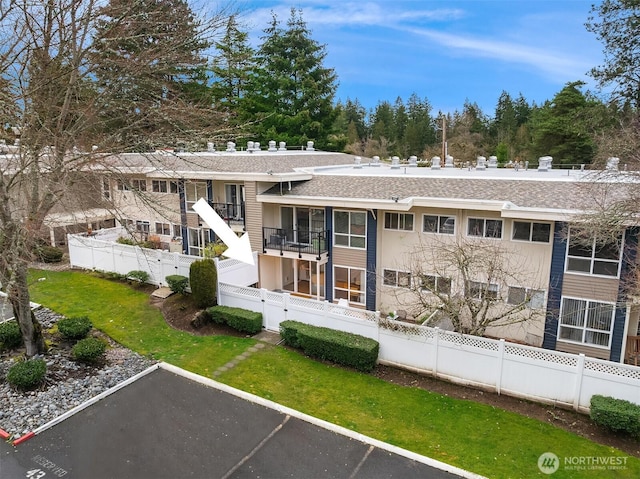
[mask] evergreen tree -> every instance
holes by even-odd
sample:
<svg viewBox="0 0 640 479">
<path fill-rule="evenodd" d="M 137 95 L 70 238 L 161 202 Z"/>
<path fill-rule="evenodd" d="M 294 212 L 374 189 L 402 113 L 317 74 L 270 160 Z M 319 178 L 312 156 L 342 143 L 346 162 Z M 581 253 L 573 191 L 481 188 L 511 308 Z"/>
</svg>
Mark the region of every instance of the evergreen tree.
<svg viewBox="0 0 640 479">
<path fill-rule="evenodd" d="M 248 42 L 248 33 L 241 30 L 235 15 L 231 15 L 228 20 L 223 38 L 215 43 L 216 53 L 211 70 L 213 74 L 213 82 L 211 86 L 211 92 L 215 108 L 224 112 L 226 120 L 230 121 L 239 114 L 242 108 L 242 102 L 246 95 L 250 77 L 255 65 L 254 60 L 255 52 Z"/>
<path fill-rule="evenodd" d="M 317 147 L 322 148 L 328 144 L 335 116 L 333 100 L 336 89 L 336 75 L 334 70 L 323 65 L 326 55 L 325 46 L 313 40 L 300 11 L 291 8 L 291 15 L 283 29 L 274 13 L 271 24 L 265 29 L 261 44 L 257 53 L 257 67 L 251 82 L 251 93 L 244 113 L 249 121 L 261 120 L 255 129 L 261 141 L 285 141 L 292 145 L 304 145 L 309 140 L 315 141 Z"/>
<path fill-rule="evenodd" d="M 593 141 L 588 130 L 589 105 L 585 96 L 579 88 L 584 82 L 570 82 L 551 101 L 546 103 L 536 111 L 532 119 L 534 131 L 534 153 L 538 156 L 551 155 L 554 159 L 554 163 L 565 164 L 587 164 L 591 162 L 595 153 Z"/>
<path fill-rule="evenodd" d="M 407 102 L 408 122 L 403 140 L 409 155 L 418 155 L 423 156 L 424 149 L 429 146 L 433 146 L 436 142 L 436 131 L 434 121 L 431 117 L 431 104 L 426 98 L 420 99 L 416 93 L 413 93 Z"/>
<path fill-rule="evenodd" d="M 134 141 L 139 144 L 138 149 L 154 148 L 154 137 L 160 141 L 167 141 L 161 138 L 171 135 L 177 138 L 187 122 L 183 121 L 185 114 L 195 119 L 199 114 L 203 123 L 212 122 L 207 87 L 204 52 L 211 44 L 204 36 L 203 28 L 185 0 L 112 0 L 100 10 L 100 17 L 96 24 L 91 60 L 95 66 L 95 71 L 101 102 L 100 111 L 106 121 L 106 135 L 117 131 L 122 141 L 128 143 Z M 181 104 L 183 108 L 174 108 L 176 103 Z"/>
</svg>

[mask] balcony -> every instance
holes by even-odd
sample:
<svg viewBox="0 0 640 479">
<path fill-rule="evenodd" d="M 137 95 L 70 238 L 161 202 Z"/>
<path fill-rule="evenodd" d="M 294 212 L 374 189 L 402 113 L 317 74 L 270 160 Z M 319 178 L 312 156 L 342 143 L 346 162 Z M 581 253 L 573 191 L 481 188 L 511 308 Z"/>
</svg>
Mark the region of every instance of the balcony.
<svg viewBox="0 0 640 479">
<path fill-rule="evenodd" d="M 210 203 L 212 207 L 218 214 L 230 227 L 235 226 L 241 226 L 244 231 L 245 224 L 245 205 L 243 201 L 241 204 L 227 203 Z"/>
<path fill-rule="evenodd" d="M 315 256 L 315 260 L 320 260 L 323 254 L 328 254 L 329 238 L 329 230 L 315 231 L 263 227 L 263 252 L 265 253 L 276 251 L 283 257 L 285 252 L 297 253 L 298 258 L 303 258 L 303 254 Z"/>
</svg>

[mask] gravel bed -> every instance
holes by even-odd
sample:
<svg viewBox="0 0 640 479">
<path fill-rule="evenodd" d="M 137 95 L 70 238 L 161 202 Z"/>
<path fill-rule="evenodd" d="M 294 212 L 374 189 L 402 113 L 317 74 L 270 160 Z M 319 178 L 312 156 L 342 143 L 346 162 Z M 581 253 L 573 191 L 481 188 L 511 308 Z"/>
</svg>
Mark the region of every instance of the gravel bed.
<svg viewBox="0 0 640 479">
<path fill-rule="evenodd" d="M 78 405 L 146 369 L 156 363 L 112 342 L 106 353 L 105 363 L 98 367 L 89 366 L 77 363 L 70 359 L 68 350 L 54 350 L 43 356 L 47 364 L 47 372 L 44 385 L 37 390 L 25 392 L 15 390 L 5 380 L 6 374 L 12 363 L 12 359 L 5 357 L 0 358 L 0 428 L 15 437 L 25 434 L 38 428 Z M 40 308 L 35 313 L 44 329 L 51 328 L 61 316 L 45 308 Z"/>
</svg>

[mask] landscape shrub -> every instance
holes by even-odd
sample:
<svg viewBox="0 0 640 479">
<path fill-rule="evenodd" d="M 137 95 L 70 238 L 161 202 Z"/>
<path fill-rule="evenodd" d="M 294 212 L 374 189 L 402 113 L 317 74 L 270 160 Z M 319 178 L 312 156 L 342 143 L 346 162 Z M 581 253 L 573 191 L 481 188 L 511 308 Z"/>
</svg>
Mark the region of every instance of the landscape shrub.
<svg viewBox="0 0 640 479">
<path fill-rule="evenodd" d="M 57 323 L 58 330 L 63 337 L 74 340 L 85 338 L 91 329 L 92 328 L 92 324 L 88 317 L 84 316 L 78 317 L 61 318 Z"/>
<path fill-rule="evenodd" d="M 366 372 L 372 371 L 376 364 L 379 350 L 379 343 L 372 339 L 359 335 L 327 328 L 314 326 L 294 321 L 286 321 L 281 324 L 281 333 L 285 343 L 293 347 L 298 347 L 311 357 L 327 360 Z"/>
<path fill-rule="evenodd" d="M 178 293 L 184 295 L 186 294 L 186 290 L 189 284 L 189 278 L 181 275 L 170 275 L 165 278 L 169 287 L 174 293 Z"/>
<path fill-rule="evenodd" d="M 31 360 L 20 361 L 9 368 L 6 379 L 9 384 L 21 390 L 29 390 L 34 388 L 41 384 L 46 374 L 46 362 L 42 359 L 29 359 Z"/>
<path fill-rule="evenodd" d="M 54 247 L 47 245 L 41 245 L 36 248 L 36 253 L 38 258 L 41 262 L 48 263 L 55 263 L 60 262 L 63 256 L 63 252 L 60 248 Z"/>
<path fill-rule="evenodd" d="M 207 309 L 206 311 L 212 322 L 220 324 L 226 324 L 240 332 L 245 332 L 249 334 L 256 334 L 262 330 L 262 315 L 261 313 L 239 308 L 224 306 L 215 306 Z"/>
<path fill-rule="evenodd" d="M 216 305 L 217 301 L 217 269 L 214 260 L 210 259 L 204 259 L 193 262 L 190 267 L 189 283 L 193 300 L 197 307 L 202 308 L 207 308 Z"/>
<path fill-rule="evenodd" d="M 0 324 L 0 345 L 5 349 L 13 349 L 21 346 L 23 342 L 21 333 L 19 325 L 16 320 L 7 321 Z"/>
<path fill-rule="evenodd" d="M 138 270 L 134 270 L 127 273 L 126 277 L 130 280 L 134 281 L 141 284 L 146 283 L 149 279 L 149 275 L 146 271 Z"/>
<path fill-rule="evenodd" d="M 87 363 L 95 363 L 102 359 L 106 349 L 106 343 L 98 338 L 90 337 L 79 341 L 72 347 L 72 355 L 75 361 Z"/>
<path fill-rule="evenodd" d="M 632 403 L 628 401 L 600 395 L 592 395 L 590 403 L 590 418 L 597 424 L 613 431 L 640 438 L 640 405 Z"/>
<path fill-rule="evenodd" d="M 117 238 L 116 242 L 120 244 L 133 246 L 137 244 L 133 238 L 124 237 L 120 237 L 118 238 Z"/>
</svg>

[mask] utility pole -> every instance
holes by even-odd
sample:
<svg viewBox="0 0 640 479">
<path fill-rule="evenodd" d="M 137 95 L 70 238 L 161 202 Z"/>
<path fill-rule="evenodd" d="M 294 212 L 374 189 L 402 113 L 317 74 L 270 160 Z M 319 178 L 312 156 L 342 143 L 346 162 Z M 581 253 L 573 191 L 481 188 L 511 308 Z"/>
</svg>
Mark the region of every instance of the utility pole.
<svg viewBox="0 0 640 479">
<path fill-rule="evenodd" d="M 443 164 L 446 160 L 446 158 L 448 153 L 447 149 L 446 134 L 446 115 L 443 115 L 442 118 L 442 160 Z"/>
</svg>

